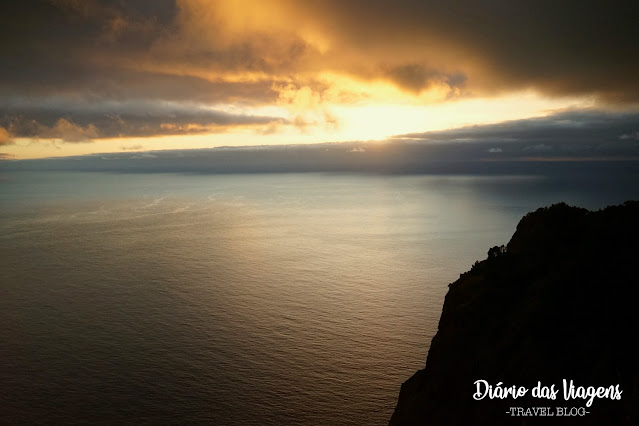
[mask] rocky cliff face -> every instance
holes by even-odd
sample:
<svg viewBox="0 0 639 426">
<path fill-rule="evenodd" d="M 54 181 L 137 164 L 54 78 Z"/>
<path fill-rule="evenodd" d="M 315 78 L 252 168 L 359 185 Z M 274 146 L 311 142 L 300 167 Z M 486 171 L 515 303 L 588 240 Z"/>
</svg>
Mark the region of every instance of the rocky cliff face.
<svg viewBox="0 0 639 426">
<path fill-rule="evenodd" d="M 594 212 L 561 204 L 526 214 L 507 246 L 490 249 L 488 259 L 477 263 L 452 284 L 446 297 L 437 333 L 433 340 L 425 367 L 403 384 L 390 425 L 520 425 L 524 424 L 639 425 L 639 229 L 639 201 Z M 588 386 L 608 388 L 617 384 L 622 392 L 619 399 L 594 397 L 591 407 L 586 406 L 589 398 L 564 399 L 563 379 L 588 392 Z M 503 387 L 522 386 L 528 389 L 523 397 L 474 399 L 477 380 L 483 380 L 494 387 L 501 381 Z M 512 416 L 511 407 L 548 407 L 553 417 Z M 539 381 L 543 387 L 555 385 L 556 400 L 531 396 Z M 561 408 L 578 415 L 559 417 Z M 581 407 L 590 414 L 579 415 Z"/>
</svg>

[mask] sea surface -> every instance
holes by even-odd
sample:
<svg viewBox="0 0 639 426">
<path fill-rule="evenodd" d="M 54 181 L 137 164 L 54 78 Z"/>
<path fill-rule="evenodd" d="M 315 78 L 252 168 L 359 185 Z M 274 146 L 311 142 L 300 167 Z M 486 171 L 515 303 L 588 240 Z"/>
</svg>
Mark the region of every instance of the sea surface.
<svg viewBox="0 0 639 426">
<path fill-rule="evenodd" d="M 524 213 L 560 201 L 593 209 L 639 197 L 639 190 L 633 182 L 577 180 L 557 180 L 536 176 L 398 176 L 343 174 L 190 175 L 184 174 L 122 174 L 55 172 L 13 172 L 0 174 L 0 423 L 204 423 L 222 425 L 387 425 L 402 383 L 425 364 L 431 338 L 435 334 L 447 287 L 493 246 L 507 243 Z"/>
</svg>

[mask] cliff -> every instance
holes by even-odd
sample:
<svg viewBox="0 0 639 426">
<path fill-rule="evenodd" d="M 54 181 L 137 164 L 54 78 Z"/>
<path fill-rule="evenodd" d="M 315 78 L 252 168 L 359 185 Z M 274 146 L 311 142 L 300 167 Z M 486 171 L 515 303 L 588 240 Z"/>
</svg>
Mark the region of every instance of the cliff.
<svg viewBox="0 0 639 426">
<path fill-rule="evenodd" d="M 524 424 L 639 425 L 639 331 L 638 274 L 635 263 L 639 254 L 639 202 L 634 201 L 595 212 L 559 204 L 527 214 L 521 221 L 507 246 L 491 248 L 487 259 L 477 263 L 449 287 L 436 335 L 433 339 L 425 367 L 404 383 L 390 425 L 520 425 Z M 597 396 L 588 408 L 586 399 L 564 399 L 563 378 L 585 388 L 618 385 L 622 392 L 619 400 Z M 525 396 L 475 400 L 476 380 L 483 380 L 492 385 L 523 386 L 529 390 Z M 511 417 L 511 407 L 549 407 L 553 417 Z M 556 400 L 532 397 L 532 390 L 540 382 L 544 386 L 556 385 Z M 557 407 L 584 408 L 589 414 L 558 418 Z"/>
</svg>

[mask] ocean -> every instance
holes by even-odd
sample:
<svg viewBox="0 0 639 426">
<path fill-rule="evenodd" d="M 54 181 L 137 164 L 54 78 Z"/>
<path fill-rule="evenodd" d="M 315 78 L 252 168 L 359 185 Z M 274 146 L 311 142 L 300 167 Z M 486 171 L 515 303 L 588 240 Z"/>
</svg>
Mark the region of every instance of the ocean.
<svg viewBox="0 0 639 426">
<path fill-rule="evenodd" d="M 0 423 L 204 423 L 222 425 L 384 425 L 390 419 L 402 383 L 425 364 L 431 338 L 435 335 L 447 287 L 493 246 L 507 243 L 524 213 L 561 201 L 593 209 L 639 197 L 638 182 L 553 179 L 539 176 L 457 176 L 346 174 L 211 174 L 44 172 L 0 173 L 0 351 L 1 367 Z"/>
</svg>

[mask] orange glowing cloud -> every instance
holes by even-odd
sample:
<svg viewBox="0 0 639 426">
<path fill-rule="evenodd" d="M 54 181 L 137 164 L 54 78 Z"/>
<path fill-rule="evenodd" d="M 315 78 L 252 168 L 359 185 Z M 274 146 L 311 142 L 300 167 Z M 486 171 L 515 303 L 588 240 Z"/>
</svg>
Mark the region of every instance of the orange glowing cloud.
<svg viewBox="0 0 639 426">
<path fill-rule="evenodd" d="M 352 0 L 163 0 L 125 3 L 104 1 L 34 0 L 30 2 L 7 2 L 0 23 L 4 41 L 2 55 L 7 65 L 0 68 L 0 144 L 13 147 L 15 140 L 77 142 L 145 137 L 211 135 L 209 140 L 189 139 L 192 146 L 244 143 L 251 144 L 382 138 L 390 135 L 549 114 L 551 110 L 589 106 L 628 109 L 639 103 L 639 58 L 635 53 L 637 39 L 633 14 L 620 5 L 595 6 L 581 2 L 578 7 L 550 1 L 490 2 L 479 6 L 476 1 L 369 0 L 365 2 Z"/>
</svg>

